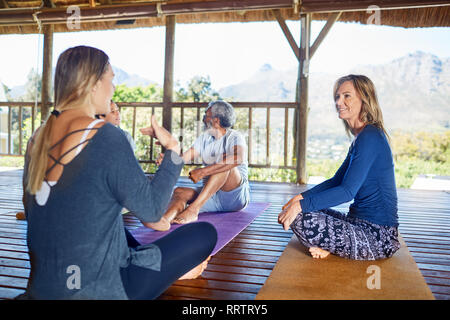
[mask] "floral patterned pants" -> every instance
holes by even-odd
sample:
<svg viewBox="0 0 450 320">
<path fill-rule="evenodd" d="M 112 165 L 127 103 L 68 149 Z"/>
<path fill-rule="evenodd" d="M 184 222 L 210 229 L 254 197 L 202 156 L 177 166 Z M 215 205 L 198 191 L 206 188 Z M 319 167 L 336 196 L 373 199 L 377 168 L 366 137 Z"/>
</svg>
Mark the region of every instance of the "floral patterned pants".
<svg viewBox="0 0 450 320">
<path fill-rule="evenodd" d="M 356 260 L 376 260 L 390 257 L 400 248 L 400 244 L 398 240 L 398 231 L 396 227 L 382 226 L 360 219 L 354 217 L 350 217 L 338 211 L 331 209 L 324 209 L 317 211 L 300 213 L 293 222 L 290 227 L 301 243 L 307 247 L 318 247 L 340 257 Z"/>
</svg>

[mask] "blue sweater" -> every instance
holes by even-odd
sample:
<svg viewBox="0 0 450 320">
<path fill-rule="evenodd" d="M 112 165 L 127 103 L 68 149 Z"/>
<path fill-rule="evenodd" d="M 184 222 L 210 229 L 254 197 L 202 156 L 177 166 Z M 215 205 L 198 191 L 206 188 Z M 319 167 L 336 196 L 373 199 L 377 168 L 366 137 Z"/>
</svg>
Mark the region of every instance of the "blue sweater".
<svg viewBox="0 0 450 320">
<path fill-rule="evenodd" d="M 379 225 L 390 226 L 398 226 L 397 205 L 397 195 L 396 191 L 393 160 L 391 150 L 386 137 L 381 130 L 372 125 L 367 125 L 358 136 L 350 148 L 345 160 L 334 176 L 302 194 L 303 198 L 300 202 L 303 212 L 309 212 L 336 206 L 354 199 L 354 202 L 350 205 L 349 216 L 360 218 Z"/>
<path fill-rule="evenodd" d="M 161 250 L 155 245 L 151 244 L 132 249 L 127 246 L 121 210 L 124 206 L 143 222 L 157 222 L 163 214 L 169 202 L 171 194 L 183 166 L 183 161 L 178 155 L 169 150 L 151 182 L 145 175 L 136 159 L 124 134 L 117 128 L 110 124 L 104 124 L 82 151 L 66 166 L 56 185 L 52 187 L 47 203 L 43 206 L 37 204 L 34 196 L 27 194 L 25 210 L 28 223 L 27 238 L 30 258 L 31 270 L 25 298 L 44 299 L 127 299 L 120 275 L 120 269 L 131 264 L 158 271 L 161 263 Z M 23 173 L 27 174 L 28 162 Z"/>
</svg>

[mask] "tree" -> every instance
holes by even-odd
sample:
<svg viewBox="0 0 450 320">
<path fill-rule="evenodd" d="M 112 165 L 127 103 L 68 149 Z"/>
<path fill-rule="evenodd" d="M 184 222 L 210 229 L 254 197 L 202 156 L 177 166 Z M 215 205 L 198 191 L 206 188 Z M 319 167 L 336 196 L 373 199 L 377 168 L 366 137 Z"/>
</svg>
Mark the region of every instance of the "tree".
<svg viewBox="0 0 450 320">
<path fill-rule="evenodd" d="M 161 102 L 162 100 L 163 92 L 162 88 L 158 87 L 156 84 L 152 84 L 145 87 L 137 86 L 139 87 L 128 87 L 124 84 L 116 86 L 115 92 L 113 96 L 113 100 L 117 102 Z"/>
<path fill-rule="evenodd" d="M 212 89 L 210 80 L 209 76 L 205 77 L 201 76 L 194 76 L 188 83 L 186 89 L 182 87 L 178 89 L 175 93 L 176 98 L 175 100 L 179 102 L 207 102 L 215 100 L 220 99 L 219 93 Z"/>
<path fill-rule="evenodd" d="M 10 95 L 11 89 L 6 85 L 2 83 L 1 86 L 2 84 L 3 92 L 4 90 L 6 100 L 9 101 L 11 100 L 11 96 Z"/>
<path fill-rule="evenodd" d="M 41 101 L 42 75 L 37 72 L 34 68 L 32 68 L 29 73 L 27 77 L 27 82 L 25 85 L 25 92 L 22 96 L 17 99 L 21 101 L 31 102 L 36 100 L 36 91 L 37 93 L 37 102 Z M 50 95 L 53 95 L 53 87 L 52 90 L 52 94 Z"/>
</svg>

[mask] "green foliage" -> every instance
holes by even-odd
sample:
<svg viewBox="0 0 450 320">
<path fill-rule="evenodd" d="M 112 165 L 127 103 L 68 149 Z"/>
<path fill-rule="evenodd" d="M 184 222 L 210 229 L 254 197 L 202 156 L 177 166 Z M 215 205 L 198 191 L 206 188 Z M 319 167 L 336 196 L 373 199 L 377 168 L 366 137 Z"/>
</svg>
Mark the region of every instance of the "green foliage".
<svg viewBox="0 0 450 320">
<path fill-rule="evenodd" d="M 444 176 L 450 176 L 450 168 L 448 163 L 414 158 L 410 158 L 405 156 L 397 157 L 397 159 L 395 162 L 395 170 L 396 184 L 398 188 L 410 188 L 413 183 L 418 176 L 422 174 L 432 174 Z"/>
<path fill-rule="evenodd" d="M 25 85 L 25 91 L 23 95 L 18 98 L 14 99 L 16 101 L 22 101 L 26 102 L 35 101 L 41 102 L 42 75 L 37 72 L 33 67 L 27 75 L 27 81 Z M 5 86 L 7 90 L 5 90 L 6 96 L 9 101 L 14 100 L 10 97 L 10 89 Z M 53 88 L 50 94 L 53 96 Z"/>
<path fill-rule="evenodd" d="M 254 181 L 260 181 L 283 182 L 287 182 L 296 183 L 296 175 L 295 170 L 274 168 L 249 168 L 249 180 Z"/>
<path fill-rule="evenodd" d="M 186 89 L 181 87 L 175 93 L 175 101 L 182 102 L 207 102 L 215 100 L 220 99 L 220 95 L 216 91 L 211 88 L 211 82 L 209 77 L 195 76 L 188 83 Z"/>
<path fill-rule="evenodd" d="M 327 179 L 331 178 L 336 172 L 340 166 L 342 164 L 343 160 L 339 160 L 323 159 L 319 160 L 315 159 L 313 160 L 307 160 L 306 166 L 307 170 L 309 176 L 321 176 Z"/>
<path fill-rule="evenodd" d="M 113 96 L 113 100 L 117 102 L 161 102 L 163 94 L 163 89 L 154 84 L 149 85 L 145 87 L 138 86 L 136 87 L 128 87 L 123 84 L 121 85 L 117 85 Z"/>
<path fill-rule="evenodd" d="M 10 96 L 11 89 L 6 85 L 2 83 L 3 90 L 5 94 L 7 101 L 10 101 L 11 99 L 11 94 Z"/>
<path fill-rule="evenodd" d="M 149 127 L 152 110 L 148 108 L 136 108 L 136 121 L 135 126 L 133 129 L 134 108 L 130 107 L 123 107 L 121 110 L 121 128 L 131 133 L 132 134 L 136 144 L 136 149 L 135 153 L 139 160 L 149 160 L 151 148 L 150 145 L 150 138 L 141 134 L 139 128 Z M 145 87 L 138 86 L 130 88 L 125 85 L 118 85 L 113 96 L 113 100 L 118 103 L 123 102 L 162 102 L 163 89 L 153 84 Z M 143 166 L 145 170 L 153 170 L 153 166 L 148 163 Z M 154 143 L 153 144 L 153 159 L 158 155 Z M 160 123 L 162 117 L 160 112 L 155 112 Z"/>
<path fill-rule="evenodd" d="M 393 150 L 394 158 L 396 184 L 398 188 L 410 188 L 417 177 L 422 174 L 432 174 L 444 176 L 450 176 L 450 167 L 448 164 L 450 161 L 450 130 L 443 133 L 435 133 L 421 132 L 413 133 L 397 132 L 391 136 L 391 145 Z M 251 180 L 268 181 L 295 182 L 296 179 L 294 170 L 278 169 L 258 169 L 250 168 L 249 175 Z M 327 179 L 332 177 L 342 163 L 342 159 L 337 161 L 328 159 L 316 160 L 308 159 L 306 164 L 308 176 L 321 176 Z"/>
<path fill-rule="evenodd" d="M 32 121 L 31 115 L 32 109 L 31 107 L 22 107 L 22 143 L 21 154 L 24 155 L 26 150 L 26 146 L 29 139 L 31 137 L 32 131 L 31 121 Z M 19 154 L 20 145 L 19 116 L 19 108 L 11 108 L 12 118 L 12 122 L 11 131 L 13 142 L 13 149 L 12 153 Z M 40 116 L 35 117 L 35 129 L 39 128 Z"/>
<path fill-rule="evenodd" d="M 450 162 L 450 129 L 442 133 L 418 132 L 413 133 L 395 132 L 392 136 L 392 147 L 395 158 L 405 158 L 429 161 L 440 163 Z"/>
<path fill-rule="evenodd" d="M 0 159 L 0 167 L 10 167 L 23 168 L 24 164 L 24 157 L 12 156 L 1 156 Z"/>
</svg>

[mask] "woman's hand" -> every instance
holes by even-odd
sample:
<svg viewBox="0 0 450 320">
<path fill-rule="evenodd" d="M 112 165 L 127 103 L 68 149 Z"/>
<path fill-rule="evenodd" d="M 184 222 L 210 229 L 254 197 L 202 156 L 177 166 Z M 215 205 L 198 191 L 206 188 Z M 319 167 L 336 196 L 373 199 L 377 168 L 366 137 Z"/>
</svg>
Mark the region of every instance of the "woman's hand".
<svg viewBox="0 0 450 320">
<path fill-rule="evenodd" d="M 303 198 L 302 194 L 299 194 L 297 195 L 287 202 L 282 208 L 283 211 L 285 209 L 292 204 L 292 202 L 296 201 L 297 202 L 303 199 Z"/>
<path fill-rule="evenodd" d="M 284 229 L 284 230 L 288 230 L 290 226 L 297 216 L 298 214 L 302 212 L 301 206 L 299 201 L 295 201 L 295 199 L 299 197 L 297 196 L 293 198 L 292 198 L 288 203 L 283 206 L 283 211 L 279 214 L 278 219 L 278 223 L 282 224 Z"/>
<path fill-rule="evenodd" d="M 155 114 L 151 116 L 151 126 L 149 127 L 140 129 L 141 133 L 152 137 L 156 138 L 161 146 L 162 146 L 166 149 L 171 150 L 179 154 L 180 152 L 180 147 L 178 142 L 176 138 L 168 131 L 157 123 Z"/>
<path fill-rule="evenodd" d="M 198 168 L 189 172 L 189 178 L 195 183 L 199 182 L 204 176 L 203 174 L 203 170 L 202 168 Z"/>
</svg>

